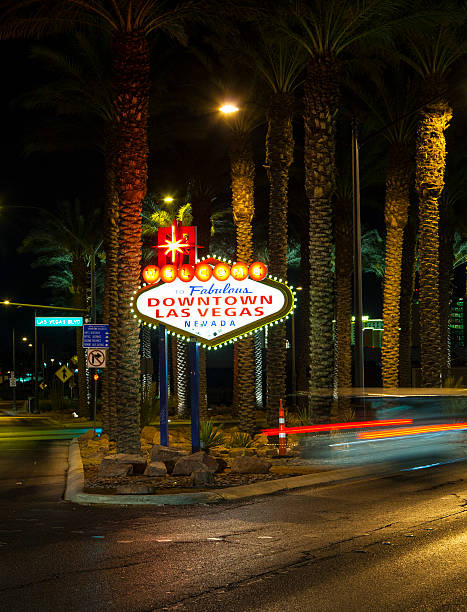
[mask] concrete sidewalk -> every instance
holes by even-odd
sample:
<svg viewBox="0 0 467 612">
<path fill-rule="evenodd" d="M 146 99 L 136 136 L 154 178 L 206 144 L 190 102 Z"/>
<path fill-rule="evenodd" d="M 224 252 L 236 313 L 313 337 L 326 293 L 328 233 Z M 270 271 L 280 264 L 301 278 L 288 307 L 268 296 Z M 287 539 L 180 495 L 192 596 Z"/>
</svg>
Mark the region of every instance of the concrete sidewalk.
<svg viewBox="0 0 467 612">
<path fill-rule="evenodd" d="M 112 495 L 84 493 L 84 472 L 78 440 L 74 439 L 70 442 L 65 501 L 86 505 L 191 505 L 212 503 L 226 501 L 237 501 L 253 497 L 306 487 L 317 487 L 339 482 L 387 475 L 400 471 L 400 466 L 386 463 L 368 466 L 330 470 L 318 473 L 285 478 L 246 485 L 237 486 L 203 492 L 185 493 L 175 493 L 156 495 Z"/>
</svg>

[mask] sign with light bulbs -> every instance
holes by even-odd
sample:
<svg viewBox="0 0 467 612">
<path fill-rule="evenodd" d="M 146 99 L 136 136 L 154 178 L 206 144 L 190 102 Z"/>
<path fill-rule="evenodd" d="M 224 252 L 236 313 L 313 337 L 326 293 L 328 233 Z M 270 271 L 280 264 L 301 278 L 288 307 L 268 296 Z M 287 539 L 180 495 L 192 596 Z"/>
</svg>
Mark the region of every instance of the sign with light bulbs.
<svg viewBox="0 0 467 612">
<path fill-rule="evenodd" d="M 257 261 L 248 266 L 242 262 L 229 262 L 222 258 L 212 256 L 195 263 L 167 263 L 162 266 L 148 265 L 142 271 L 143 279 L 147 284 L 134 293 L 131 305 L 133 316 L 145 324 L 152 326 L 163 324 L 169 332 L 188 340 L 196 338 L 203 347 L 214 348 L 252 334 L 257 329 L 283 321 L 293 310 L 295 303 L 294 291 L 281 280 L 267 276 L 267 266 L 262 262 Z"/>
</svg>

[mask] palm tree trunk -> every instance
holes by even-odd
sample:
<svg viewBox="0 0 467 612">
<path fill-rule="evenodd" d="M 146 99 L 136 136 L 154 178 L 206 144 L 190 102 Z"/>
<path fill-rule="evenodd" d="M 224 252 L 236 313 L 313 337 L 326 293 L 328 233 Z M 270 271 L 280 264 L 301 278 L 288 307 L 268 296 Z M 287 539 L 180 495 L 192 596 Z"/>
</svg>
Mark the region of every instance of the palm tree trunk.
<svg viewBox="0 0 467 612">
<path fill-rule="evenodd" d="M 454 229 L 450 219 L 451 215 L 450 204 L 447 199 L 441 203 L 440 212 L 440 266 L 439 270 L 440 278 L 440 317 L 441 339 L 441 361 L 443 380 L 449 375 L 449 371 L 451 367 L 451 345 L 450 336 L 451 314 L 451 306 L 453 283 L 453 253 Z"/>
<path fill-rule="evenodd" d="M 236 131 L 232 142 L 231 159 L 232 203 L 234 220 L 236 231 L 237 260 L 250 265 L 253 259 L 253 242 L 252 221 L 254 213 L 254 164 L 249 136 L 246 132 Z M 237 372 L 236 389 L 238 401 L 239 429 L 244 432 L 253 434 L 256 426 L 255 411 L 255 368 L 254 341 L 253 337 L 241 338 L 237 343 Z"/>
<path fill-rule="evenodd" d="M 141 357 L 146 360 L 151 359 L 152 355 L 151 338 L 151 328 L 146 325 L 141 325 L 140 330 L 140 337 Z M 152 373 L 145 372 L 142 376 L 141 379 L 142 386 L 145 390 L 151 386 L 152 382 Z"/>
<path fill-rule="evenodd" d="M 130 299 L 139 284 L 141 253 L 141 215 L 142 201 L 146 193 L 148 148 L 147 131 L 150 79 L 149 68 L 149 47 L 143 33 L 139 31 L 116 34 L 114 40 L 114 77 L 115 103 L 118 131 L 118 150 L 116 162 L 116 175 L 120 206 L 118 281 L 118 371 L 117 386 L 118 408 L 117 452 L 137 453 L 141 451 L 139 420 L 140 397 L 139 330 L 131 310 Z"/>
<path fill-rule="evenodd" d="M 211 189 L 207 186 L 199 179 L 196 179 L 191 187 L 191 199 L 193 223 L 197 228 L 197 243 L 203 247 L 202 253 L 209 254 L 211 231 L 211 204 L 212 194 Z M 199 393 L 200 419 L 205 422 L 208 418 L 207 383 L 206 356 L 206 349 L 199 347 Z"/>
<path fill-rule="evenodd" d="M 411 171 L 410 160 L 406 147 L 393 145 L 389 154 L 386 182 L 386 200 L 385 205 L 386 239 L 385 269 L 383 299 L 383 332 L 382 355 L 382 371 L 383 387 L 397 387 L 399 379 L 399 326 L 402 258 L 404 229 L 407 222 Z"/>
<path fill-rule="evenodd" d="M 118 257 L 118 227 L 119 223 L 118 204 L 118 195 L 116 183 L 115 164 L 116 159 L 115 140 L 115 132 L 112 125 L 107 138 L 105 159 L 106 199 L 106 205 L 104 227 L 104 248 L 106 257 L 102 319 L 109 327 L 109 347 L 107 365 L 103 372 L 102 383 L 102 421 L 103 433 L 108 434 L 111 440 L 116 440 L 117 432 L 117 413 L 116 408 L 117 404 L 116 389 L 116 359 L 118 344 Z"/>
<path fill-rule="evenodd" d="M 345 419 L 350 414 L 351 397 L 344 392 L 352 387 L 352 357 L 351 334 L 352 298 L 353 249 L 352 204 L 348 199 L 343 198 L 336 201 L 335 208 L 335 245 L 336 297 L 336 385 L 338 393 L 338 405 L 339 419 Z"/>
<path fill-rule="evenodd" d="M 333 306 L 334 301 L 332 264 L 333 226 L 331 199 L 335 189 L 336 164 L 335 157 L 336 119 L 339 98 L 337 61 L 332 57 L 318 57 L 311 60 L 308 65 L 305 87 L 304 103 L 305 145 L 305 187 L 310 209 L 309 226 L 310 299 L 309 304 L 310 338 L 310 357 L 309 388 L 311 403 L 315 421 L 320 422 L 330 418 L 333 390 L 333 372 L 334 356 L 332 332 Z"/>
<path fill-rule="evenodd" d="M 309 358 L 309 314 L 308 309 L 309 281 L 309 268 L 308 263 L 309 257 L 308 220 L 308 213 L 304 207 L 305 217 L 300 227 L 300 255 L 301 259 L 300 272 L 300 285 L 302 289 L 298 294 L 297 308 L 295 312 L 296 342 L 296 357 L 297 389 L 298 394 L 297 401 L 297 405 L 302 413 L 309 410 L 308 384 Z"/>
<path fill-rule="evenodd" d="M 400 387 L 410 387 L 412 382 L 412 378 L 411 374 L 412 370 L 411 353 L 412 341 L 412 305 L 415 286 L 416 260 L 417 226 L 414 218 L 406 226 L 404 234 L 404 240 L 401 280 L 400 316 L 399 369 L 399 383 Z"/>
<path fill-rule="evenodd" d="M 199 347 L 199 383 L 200 421 L 208 421 L 208 412 L 207 389 L 206 362 L 206 351 L 203 347 Z"/>
<path fill-rule="evenodd" d="M 269 236 L 268 240 L 269 260 L 269 273 L 283 280 L 287 280 L 287 247 L 288 229 L 287 220 L 289 169 L 293 159 L 294 144 L 292 119 L 294 99 L 292 93 L 276 93 L 272 97 L 268 111 L 268 130 L 266 140 L 266 166 L 269 183 Z M 267 396 L 267 422 L 269 426 L 277 425 L 279 403 L 282 398 L 285 408 L 286 390 L 286 322 L 270 327 L 268 338 L 266 374 Z"/>
<path fill-rule="evenodd" d="M 181 339 L 176 340 L 177 363 L 176 388 L 176 393 L 178 400 L 177 414 L 178 418 L 183 419 L 189 418 L 190 414 L 189 379 L 189 350 L 187 342 Z"/>
<path fill-rule="evenodd" d="M 420 330 L 422 385 L 428 387 L 440 387 L 441 365 L 441 342 L 439 300 L 439 201 L 444 185 L 446 146 L 444 133 L 452 116 L 452 111 L 447 101 L 440 100 L 423 107 L 418 127 L 416 162 L 416 186 L 419 197 L 420 241 L 420 261 L 419 265 L 420 275 Z"/>
</svg>

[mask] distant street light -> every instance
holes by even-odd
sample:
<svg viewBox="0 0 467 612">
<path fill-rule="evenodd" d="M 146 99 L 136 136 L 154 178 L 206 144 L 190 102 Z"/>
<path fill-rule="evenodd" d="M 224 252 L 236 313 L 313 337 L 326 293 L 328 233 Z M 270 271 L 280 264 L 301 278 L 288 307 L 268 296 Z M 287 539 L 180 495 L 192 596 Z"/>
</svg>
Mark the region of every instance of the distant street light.
<svg viewBox="0 0 467 612">
<path fill-rule="evenodd" d="M 239 111 L 240 110 L 238 107 L 231 103 L 226 103 L 218 109 L 221 112 L 225 114 L 231 114 Z"/>
<path fill-rule="evenodd" d="M 27 337 L 22 337 L 22 341 L 25 342 L 27 342 Z"/>
<path fill-rule="evenodd" d="M 166 203 L 172 203 L 174 200 L 174 198 L 170 196 L 167 196 L 163 198 L 163 201 Z"/>
</svg>

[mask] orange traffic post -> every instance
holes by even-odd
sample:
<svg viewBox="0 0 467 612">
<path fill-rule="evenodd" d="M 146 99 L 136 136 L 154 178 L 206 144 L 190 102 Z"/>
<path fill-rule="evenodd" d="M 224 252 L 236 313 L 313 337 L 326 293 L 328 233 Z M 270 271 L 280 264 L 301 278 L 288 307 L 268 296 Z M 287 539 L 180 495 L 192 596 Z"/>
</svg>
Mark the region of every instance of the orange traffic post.
<svg viewBox="0 0 467 612">
<path fill-rule="evenodd" d="M 282 399 L 280 400 L 279 415 L 279 455 L 282 456 L 286 455 L 286 439 L 285 424 L 285 420 L 284 411 L 282 403 Z"/>
</svg>

